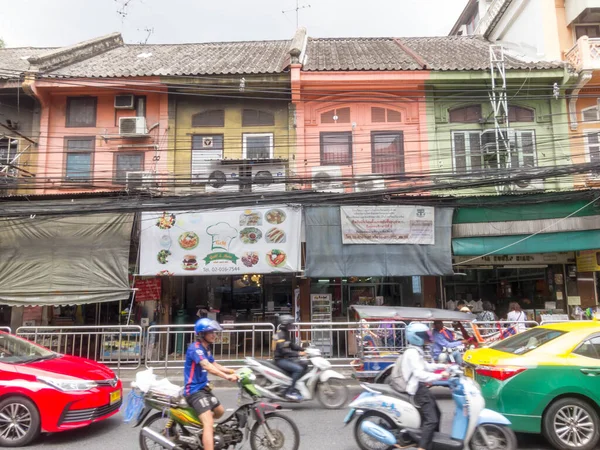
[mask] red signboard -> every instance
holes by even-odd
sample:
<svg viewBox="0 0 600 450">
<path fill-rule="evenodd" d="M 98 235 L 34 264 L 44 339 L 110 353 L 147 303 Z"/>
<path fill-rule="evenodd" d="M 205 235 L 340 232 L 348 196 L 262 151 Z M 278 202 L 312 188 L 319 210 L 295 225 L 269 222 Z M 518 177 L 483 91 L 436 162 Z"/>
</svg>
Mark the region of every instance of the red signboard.
<svg viewBox="0 0 600 450">
<path fill-rule="evenodd" d="M 144 301 L 156 300 L 160 300 L 161 294 L 161 278 L 147 278 L 145 279 L 136 279 L 135 283 L 134 288 L 137 289 L 135 295 L 135 300 L 139 302 Z"/>
</svg>

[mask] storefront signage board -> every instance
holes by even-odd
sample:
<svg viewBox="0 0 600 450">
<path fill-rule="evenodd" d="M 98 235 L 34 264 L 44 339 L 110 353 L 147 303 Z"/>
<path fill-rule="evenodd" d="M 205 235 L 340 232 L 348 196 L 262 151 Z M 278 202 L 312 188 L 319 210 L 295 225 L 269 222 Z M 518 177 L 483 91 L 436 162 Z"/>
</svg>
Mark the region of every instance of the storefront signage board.
<svg viewBox="0 0 600 450">
<path fill-rule="evenodd" d="M 408 244 L 435 245 L 434 226 L 434 207 L 385 205 L 383 206 L 340 206 L 342 237 L 343 244 Z"/>
<path fill-rule="evenodd" d="M 285 273 L 300 271 L 300 262 L 301 208 L 272 206 L 245 210 L 235 209 L 225 209 L 217 211 L 195 212 L 142 213 L 142 220 L 140 260 L 140 276 L 177 275 L 186 276 Z"/>
<path fill-rule="evenodd" d="M 144 301 L 156 301 L 160 300 L 161 296 L 161 279 L 156 277 L 155 278 L 141 279 L 136 279 L 135 282 L 134 287 L 136 290 L 135 297 L 135 301 L 141 302 Z"/>
<path fill-rule="evenodd" d="M 481 257 L 467 256 L 454 256 L 453 260 L 455 264 L 463 266 L 479 266 L 483 265 L 490 266 L 496 265 L 500 266 L 505 265 L 516 266 L 539 265 L 568 264 L 573 258 L 573 253 L 569 252 L 564 252 L 560 253 L 535 254 L 513 255 L 490 255 Z"/>
<path fill-rule="evenodd" d="M 577 270 L 579 272 L 595 272 L 600 271 L 600 250 L 586 250 L 582 251 L 578 251 L 576 254 Z"/>
</svg>

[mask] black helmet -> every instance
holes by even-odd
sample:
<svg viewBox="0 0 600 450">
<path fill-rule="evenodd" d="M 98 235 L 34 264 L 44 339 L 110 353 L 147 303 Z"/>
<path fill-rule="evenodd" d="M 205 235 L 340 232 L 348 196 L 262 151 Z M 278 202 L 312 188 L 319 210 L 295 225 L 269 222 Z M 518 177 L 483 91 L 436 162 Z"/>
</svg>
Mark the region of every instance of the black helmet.
<svg viewBox="0 0 600 450">
<path fill-rule="evenodd" d="M 288 314 L 287 314 L 279 316 L 278 321 L 281 329 L 285 330 L 289 330 L 290 328 L 294 323 L 294 317 Z"/>
</svg>

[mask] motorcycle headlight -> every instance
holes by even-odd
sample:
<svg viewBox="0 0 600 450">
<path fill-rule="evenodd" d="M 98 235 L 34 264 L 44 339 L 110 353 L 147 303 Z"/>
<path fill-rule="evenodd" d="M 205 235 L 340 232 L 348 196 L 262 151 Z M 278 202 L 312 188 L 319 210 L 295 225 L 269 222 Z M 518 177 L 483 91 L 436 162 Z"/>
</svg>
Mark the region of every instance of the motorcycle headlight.
<svg viewBox="0 0 600 450">
<path fill-rule="evenodd" d="M 38 380 L 51 386 L 58 390 L 67 392 L 72 391 L 82 391 L 91 389 L 98 386 L 95 382 L 86 380 L 76 379 L 59 379 L 47 377 L 37 377 Z"/>
</svg>

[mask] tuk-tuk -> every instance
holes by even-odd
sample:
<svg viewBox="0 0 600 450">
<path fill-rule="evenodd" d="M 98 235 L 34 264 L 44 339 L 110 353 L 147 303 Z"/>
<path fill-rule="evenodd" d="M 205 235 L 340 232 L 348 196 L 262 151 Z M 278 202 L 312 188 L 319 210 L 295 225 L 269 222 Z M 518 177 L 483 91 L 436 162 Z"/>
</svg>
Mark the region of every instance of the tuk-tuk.
<svg viewBox="0 0 600 450">
<path fill-rule="evenodd" d="M 433 324 L 434 321 L 443 321 L 448 328 L 452 328 L 456 334 L 458 339 L 470 339 L 476 346 L 479 342 L 476 336 L 472 336 L 468 330 L 472 330 L 471 323 L 476 319 L 473 315 L 460 312 L 439 309 L 415 307 L 397 307 L 356 305 L 350 307 L 350 319 L 359 321 L 359 326 L 355 337 L 357 358 L 352 362 L 355 378 L 363 380 L 373 379 L 382 371 L 394 363 L 398 356 L 406 346 L 404 331 L 407 325 L 412 321 L 424 322 Z"/>
</svg>

